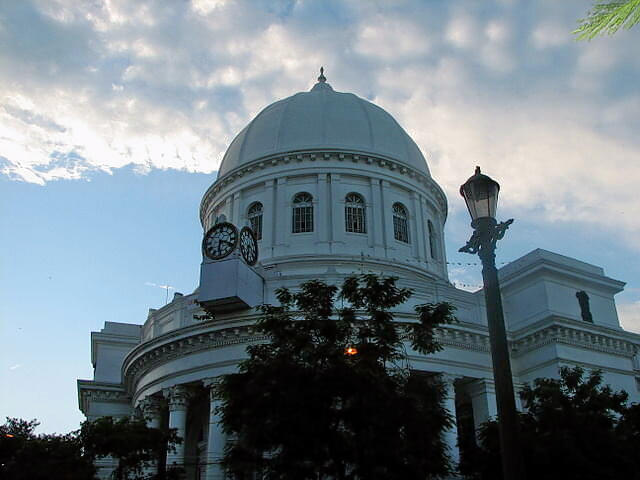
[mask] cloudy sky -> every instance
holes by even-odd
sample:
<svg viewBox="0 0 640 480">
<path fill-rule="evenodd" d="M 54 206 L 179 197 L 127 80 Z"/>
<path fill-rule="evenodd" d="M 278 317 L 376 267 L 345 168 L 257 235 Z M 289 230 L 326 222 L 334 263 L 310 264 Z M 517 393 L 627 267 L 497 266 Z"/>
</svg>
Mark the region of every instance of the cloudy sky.
<svg viewBox="0 0 640 480">
<path fill-rule="evenodd" d="M 385 108 L 403 125 L 425 153 L 433 176 L 447 192 L 450 205 L 447 235 L 451 280 L 472 290 L 480 282 L 479 267 L 456 250 L 470 235 L 467 216 L 456 190 L 478 164 L 502 184 L 500 214 L 517 219 L 501 245 L 498 261 L 509 262 L 538 246 L 602 266 L 610 276 L 627 282 L 627 289 L 617 297 L 619 314 L 626 328 L 640 331 L 640 201 L 640 59 L 635 48 L 640 42 L 640 28 L 590 42 L 576 42 L 570 33 L 591 6 L 589 1 L 322 1 L 94 0 L 8 0 L 0 3 L 0 263 L 2 351 L 0 355 L 0 414 L 41 419 L 43 432 L 75 429 L 82 417 L 77 408 L 75 378 L 91 378 L 89 333 L 108 321 L 143 322 L 148 308 L 163 305 L 167 293 L 192 291 L 197 283 L 201 232 L 197 217 L 199 198 L 214 178 L 223 153 L 235 134 L 268 103 L 312 87 L 321 65 L 335 90 L 352 92 Z"/>
</svg>

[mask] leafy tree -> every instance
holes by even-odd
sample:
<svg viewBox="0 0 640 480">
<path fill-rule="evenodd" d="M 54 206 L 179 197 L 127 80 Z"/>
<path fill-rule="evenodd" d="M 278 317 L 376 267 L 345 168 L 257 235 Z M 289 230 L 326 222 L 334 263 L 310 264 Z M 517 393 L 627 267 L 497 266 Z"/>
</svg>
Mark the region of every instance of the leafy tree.
<svg viewBox="0 0 640 480">
<path fill-rule="evenodd" d="M 588 13 L 587 17 L 579 21 L 580 25 L 573 33 L 577 35 L 577 40 L 590 40 L 599 35 L 606 34 L 611 35 L 615 33 L 621 28 L 630 29 L 640 21 L 640 0 L 621 0 L 617 1 L 600 1 L 594 4 L 592 8 Z"/>
<path fill-rule="evenodd" d="M 396 323 L 390 310 L 406 301 L 411 294 L 409 290 L 397 287 L 393 278 L 380 278 L 374 275 L 347 278 L 341 289 L 340 298 L 349 305 L 341 309 L 333 306 L 339 288 L 314 280 L 303 283 L 295 293 L 283 288 L 276 291 L 280 306 L 262 305 L 262 315 L 256 325 L 258 331 L 270 337 L 271 341 L 248 346 L 249 358 L 240 364 L 239 373 L 225 376 L 219 388 L 223 427 L 233 440 L 226 448 L 223 464 L 229 474 L 238 479 L 252 478 L 253 472 L 260 472 L 265 479 L 320 480 L 422 479 L 444 477 L 453 471 L 441 433 L 452 425 L 453 420 L 442 406 L 444 389 L 437 375 L 428 376 L 410 369 L 404 342 L 405 335 L 414 350 L 427 355 L 441 349 L 433 334 L 437 326 L 453 322 L 453 306 L 445 303 L 417 306 L 418 321 L 409 325 Z"/>
<path fill-rule="evenodd" d="M 534 479 L 563 480 L 611 479 L 616 478 L 635 479 L 640 478 L 640 460 L 636 457 L 640 447 L 640 405 L 627 406 L 628 394 L 623 391 L 615 392 L 608 386 L 602 386 L 602 372 L 594 371 L 587 375 L 583 369 L 578 367 L 571 369 L 565 367 L 560 369 L 560 379 L 541 378 L 525 388 L 521 395 L 527 411 L 519 415 L 521 442 L 528 478 Z M 493 420 L 484 425 L 480 433 L 481 447 L 463 457 L 460 469 L 472 478 L 484 480 L 502 478 L 499 443 L 498 424 Z"/>
<path fill-rule="evenodd" d="M 48 434 L 35 435 L 35 428 L 40 424 L 35 420 L 28 421 L 20 419 L 7 417 L 5 425 L 0 426 L 0 478 L 15 480 L 49 480 L 53 478 L 64 480 L 94 480 L 95 468 L 91 459 L 83 451 L 82 444 L 76 432 L 72 432 L 64 435 Z"/>
<path fill-rule="evenodd" d="M 118 460 L 118 465 L 112 476 L 118 480 L 126 480 L 178 478 L 180 472 L 174 469 L 164 472 L 164 458 L 167 448 L 174 448 L 175 444 L 182 441 L 176 434 L 175 429 L 167 430 L 157 429 L 148 427 L 143 419 L 131 419 L 126 417 L 115 421 L 112 417 L 103 417 L 93 421 L 84 421 L 80 431 L 80 437 L 85 453 L 92 458 L 109 456 Z M 150 474 L 149 469 L 155 462 L 160 468 L 158 474 Z"/>
</svg>

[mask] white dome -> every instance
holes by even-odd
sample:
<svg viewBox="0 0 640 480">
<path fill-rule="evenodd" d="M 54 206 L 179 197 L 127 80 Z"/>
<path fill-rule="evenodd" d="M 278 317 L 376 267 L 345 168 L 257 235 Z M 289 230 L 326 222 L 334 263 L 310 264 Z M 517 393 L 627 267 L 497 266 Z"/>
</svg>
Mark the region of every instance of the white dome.
<svg viewBox="0 0 640 480">
<path fill-rule="evenodd" d="M 233 140 L 224 156 L 218 172 L 218 178 L 259 158 L 296 151 L 320 149 L 362 153 L 392 158 L 429 176 L 426 160 L 416 144 L 391 115 L 381 108 L 353 94 L 337 92 L 320 76 L 320 81 L 308 92 L 301 92 L 272 104 L 260 112 Z"/>
</svg>

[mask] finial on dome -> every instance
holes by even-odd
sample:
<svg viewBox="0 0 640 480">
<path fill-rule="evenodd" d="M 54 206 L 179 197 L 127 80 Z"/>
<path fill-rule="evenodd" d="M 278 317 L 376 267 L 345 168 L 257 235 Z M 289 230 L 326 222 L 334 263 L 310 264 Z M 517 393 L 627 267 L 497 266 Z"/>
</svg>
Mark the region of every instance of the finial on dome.
<svg viewBox="0 0 640 480">
<path fill-rule="evenodd" d="M 326 78 L 324 75 L 324 68 L 322 65 L 320 68 L 320 75 L 317 80 L 321 83 L 325 83 L 327 79 Z"/>
</svg>

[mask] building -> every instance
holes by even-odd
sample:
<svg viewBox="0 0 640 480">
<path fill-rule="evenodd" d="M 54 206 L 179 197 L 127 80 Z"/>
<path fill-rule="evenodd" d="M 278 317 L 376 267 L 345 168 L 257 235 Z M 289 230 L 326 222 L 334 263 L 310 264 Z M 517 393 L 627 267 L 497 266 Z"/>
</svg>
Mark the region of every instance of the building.
<svg viewBox="0 0 640 480">
<path fill-rule="evenodd" d="M 257 239 L 260 260 L 252 266 L 235 247 L 238 231 L 221 231 L 205 239 L 203 247 L 213 249 L 213 257 L 222 257 L 227 244 L 230 253 L 219 260 L 203 255 L 199 288 L 189 295 L 175 294 L 173 300 L 159 310 L 151 309 L 143 325 L 109 322 L 90 338 L 94 380 L 78 380 L 79 405 L 87 418 L 130 415 L 137 407 L 143 410 L 152 425 L 169 424 L 186 442 L 166 462 L 186 465 L 187 478 L 223 479 L 218 464 L 225 443 L 209 392 L 219 376 L 233 372 L 248 343 L 259 339 L 251 328 L 257 314 L 251 307 L 264 302 L 275 303 L 274 290 L 282 286 L 295 288 L 302 281 L 314 278 L 339 285 L 345 276 L 364 271 L 398 276 L 402 286 L 414 288 L 415 296 L 396 313 L 399 320 L 412 318 L 414 304 L 447 301 L 456 305 L 459 323 L 441 329 L 440 340 L 446 348 L 433 356 L 412 355 L 413 368 L 443 374 L 448 386 L 447 406 L 462 421 L 478 425 L 497 413 L 482 290 L 472 293 L 455 288 L 448 279 L 443 230 L 447 214 L 447 198 L 432 176 L 420 149 L 388 112 L 352 94 L 335 92 L 322 74 L 313 88 L 269 105 L 236 136 L 225 154 L 216 180 L 203 196 L 199 212 L 205 234 L 215 225 L 251 226 Z M 499 270 L 516 387 L 539 377 L 557 377 L 559 367 L 576 365 L 603 370 L 605 381 L 637 401 L 640 366 L 636 357 L 640 336 L 622 330 L 617 317 L 614 295 L 622 290 L 625 283 L 606 277 L 602 268 L 543 250 L 535 250 Z M 216 310 L 216 321 L 202 321 L 193 317 L 202 312 L 196 299 Z M 447 432 L 447 441 L 456 453 L 457 428 Z M 111 466 L 107 460 L 102 465 L 105 475 Z"/>
</svg>

